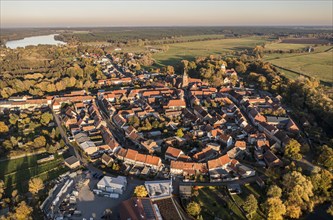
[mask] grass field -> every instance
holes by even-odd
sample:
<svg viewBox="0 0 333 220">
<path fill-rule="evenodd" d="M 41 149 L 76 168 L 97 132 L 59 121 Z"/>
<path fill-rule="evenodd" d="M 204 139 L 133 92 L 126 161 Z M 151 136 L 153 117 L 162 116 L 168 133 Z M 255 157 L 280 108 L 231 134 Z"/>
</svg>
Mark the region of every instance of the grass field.
<svg viewBox="0 0 333 220">
<path fill-rule="evenodd" d="M 268 39 L 260 37 L 250 37 L 246 38 L 224 39 L 217 40 L 213 40 L 192 42 L 180 43 L 168 44 L 169 48 L 169 51 L 154 54 L 153 57 L 156 61 L 158 65 L 162 66 L 167 65 L 173 65 L 183 59 L 194 60 L 196 57 L 203 56 L 222 54 L 233 51 L 239 51 L 247 49 L 250 50 L 254 48 L 254 47 L 263 43 Z"/>
<path fill-rule="evenodd" d="M 238 204 L 241 206 L 243 205 L 245 200 L 248 195 L 252 194 L 255 196 L 259 203 L 260 200 L 263 200 L 264 196 L 262 190 L 256 185 L 244 185 L 246 186 L 242 186 L 242 193 L 238 195 L 232 195 L 232 196 L 237 203 Z M 259 210 L 256 210 L 258 211 L 254 214 L 252 219 L 255 220 L 260 220 L 265 218 L 263 213 Z"/>
<path fill-rule="evenodd" d="M 216 217 L 227 220 L 245 219 L 241 212 L 236 205 L 234 205 L 232 201 L 229 200 L 227 196 L 221 195 L 223 194 L 222 192 L 224 189 L 209 187 L 205 187 L 201 189 L 199 189 L 199 194 L 196 198 L 197 202 L 202 205 L 202 209 L 203 208 L 201 213 L 203 217 L 203 219 L 213 219 Z"/>
<path fill-rule="evenodd" d="M 35 177 L 39 177 L 45 181 L 52 179 L 65 172 L 68 168 L 64 168 L 61 164 L 63 161 L 63 157 L 57 157 L 55 160 L 47 162 L 41 164 L 37 164 L 37 160 L 45 157 L 45 154 L 41 154 L 37 155 L 29 156 L 26 157 L 4 161 L 0 161 L 0 179 L 4 180 L 7 192 L 11 192 L 14 188 L 22 192 L 26 192 L 28 189 L 28 182 L 30 178 Z"/>
<path fill-rule="evenodd" d="M 281 56 L 277 58 L 273 59 L 271 54 L 271 58 L 265 58 L 272 63 L 276 65 L 308 75 L 316 78 L 323 81 L 333 83 L 333 50 L 326 52 L 313 53 L 305 54 L 299 54 L 293 56 L 289 54 L 285 56 Z"/>
<path fill-rule="evenodd" d="M 281 50 L 285 51 L 286 50 L 297 49 L 301 49 L 309 47 L 309 45 L 307 44 L 300 44 L 284 43 L 269 43 L 271 44 L 266 44 L 265 49 L 266 50 Z"/>
</svg>

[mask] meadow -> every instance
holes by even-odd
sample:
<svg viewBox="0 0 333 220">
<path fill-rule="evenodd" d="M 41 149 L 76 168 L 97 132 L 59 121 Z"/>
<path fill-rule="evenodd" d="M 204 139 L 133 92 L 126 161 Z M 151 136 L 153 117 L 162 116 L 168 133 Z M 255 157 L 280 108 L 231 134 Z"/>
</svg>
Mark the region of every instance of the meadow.
<svg viewBox="0 0 333 220">
<path fill-rule="evenodd" d="M 62 165 L 63 161 L 63 157 L 61 156 L 55 158 L 54 160 L 40 164 L 37 164 L 37 160 L 46 157 L 46 154 L 37 154 L 39 155 L 28 156 L 16 159 L 4 160 L 0 161 L 0 178 L 3 179 L 6 187 L 6 190 L 9 194 L 13 189 L 17 189 L 20 192 L 28 192 L 28 182 L 30 178 L 35 177 L 40 177 L 43 181 L 47 181 L 55 178 L 68 170 Z"/>
</svg>

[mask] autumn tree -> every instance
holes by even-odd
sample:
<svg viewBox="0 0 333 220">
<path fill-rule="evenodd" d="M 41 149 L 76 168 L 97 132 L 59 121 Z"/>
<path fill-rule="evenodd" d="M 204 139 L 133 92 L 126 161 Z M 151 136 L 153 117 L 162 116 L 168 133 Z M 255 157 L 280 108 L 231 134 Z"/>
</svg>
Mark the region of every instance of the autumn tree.
<svg viewBox="0 0 333 220">
<path fill-rule="evenodd" d="M 33 178 L 29 180 L 29 192 L 30 192 L 34 195 L 35 195 L 41 190 L 44 188 L 44 184 L 42 179 L 38 178 Z"/>
<path fill-rule="evenodd" d="M 273 186 L 270 186 L 267 192 L 267 196 L 271 197 L 275 197 L 280 198 L 282 194 L 282 189 L 276 185 L 271 185 Z"/>
<path fill-rule="evenodd" d="M 284 155 L 292 159 L 296 160 L 300 160 L 302 157 L 302 155 L 300 153 L 301 148 L 301 144 L 296 140 L 295 139 L 291 139 L 285 147 L 284 151 Z"/>
<path fill-rule="evenodd" d="M 191 202 L 187 205 L 186 210 L 191 216 L 197 216 L 199 215 L 201 211 L 201 207 L 199 203 L 192 201 L 194 202 Z"/>
<path fill-rule="evenodd" d="M 38 148 L 45 147 L 46 143 L 46 140 L 44 136 L 40 136 L 36 138 L 35 137 L 34 142 L 35 148 Z"/>
<path fill-rule="evenodd" d="M 252 218 L 253 214 L 255 213 L 258 207 L 258 202 L 256 198 L 253 194 L 250 194 L 246 199 L 243 206 L 244 211 L 246 212 L 248 217 L 251 218 Z"/>
<path fill-rule="evenodd" d="M 140 185 L 136 187 L 134 191 L 135 196 L 140 197 L 145 197 L 149 194 L 148 193 L 146 189 L 145 186 L 141 185 Z"/>
<path fill-rule="evenodd" d="M 0 180 L 0 199 L 1 199 L 4 192 L 4 188 L 5 186 L 3 180 Z"/>
<path fill-rule="evenodd" d="M 0 121 L 0 133 L 5 133 L 9 131 L 9 128 L 8 127 L 4 122 Z"/>
<path fill-rule="evenodd" d="M 333 149 L 326 145 L 323 145 L 320 149 L 320 154 L 318 158 L 318 163 L 322 165 L 328 169 L 329 171 L 333 171 Z"/>
<path fill-rule="evenodd" d="M 318 173 L 312 174 L 310 178 L 313 186 L 313 191 L 317 199 L 315 200 L 320 201 L 324 201 L 329 199 L 332 193 L 332 188 L 333 174 L 330 172 L 324 169 L 321 169 Z"/>
<path fill-rule="evenodd" d="M 184 134 L 181 128 L 179 128 L 176 132 L 176 136 L 180 137 L 180 138 L 184 136 Z"/>
<path fill-rule="evenodd" d="M 284 216 L 286 212 L 286 208 L 281 199 L 277 197 L 270 197 L 272 198 L 268 198 L 265 204 L 265 207 L 267 211 L 267 219 L 270 220 L 283 220 L 283 214 Z"/>
<path fill-rule="evenodd" d="M 51 120 L 53 120 L 53 115 L 47 112 L 43 113 L 41 116 L 41 121 L 40 119 L 41 124 L 46 125 L 48 125 Z"/>
<path fill-rule="evenodd" d="M 33 210 L 31 207 L 27 205 L 25 201 L 22 201 L 22 202 L 18 204 L 18 205 L 15 209 L 15 211 L 13 215 L 14 219 L 19 220 L 24 220 L 31 219 L 31 217 L 30 216 Z"/>
</svg>

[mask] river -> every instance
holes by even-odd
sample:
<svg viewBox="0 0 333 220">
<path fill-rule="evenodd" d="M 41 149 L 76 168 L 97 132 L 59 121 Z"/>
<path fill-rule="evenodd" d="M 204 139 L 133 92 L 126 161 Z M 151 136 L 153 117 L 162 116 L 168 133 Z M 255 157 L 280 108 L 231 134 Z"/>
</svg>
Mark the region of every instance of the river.
<svg viewBox="0 0 333 220">
<path fill-rule="evenodd" d="M 39 36 L 27 37 L 23 39 L 19 40 L 15 40 L 6 42 L 6 45 L 8 48 L 15 49 L 19 47 L 24 47 L 32 45 L 34 45 L 36 46 L 40 44 L 47 45 L 55 45 L 62 44 L 60 45 L 66 44 L 65 42 L 56 40 L 55 41 L 54 36 L 56 36 L 56 34 L 53 34 L 49 35 L 43 35 Z"/>
</svg>

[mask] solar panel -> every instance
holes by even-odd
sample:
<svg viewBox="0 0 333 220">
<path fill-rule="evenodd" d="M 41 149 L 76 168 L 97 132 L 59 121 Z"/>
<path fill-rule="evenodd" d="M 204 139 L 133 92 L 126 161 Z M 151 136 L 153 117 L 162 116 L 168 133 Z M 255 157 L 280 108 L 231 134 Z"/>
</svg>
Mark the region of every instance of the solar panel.
<svg viewBox="0 0 333 220">
<path fill-rule="evenodd" d="M 155 216 L 154 209 L 149 199 L 143 199 L 141 200 L 143 207 L 144 211 L 147 219 L 155 219 Z"/>
</svg>

